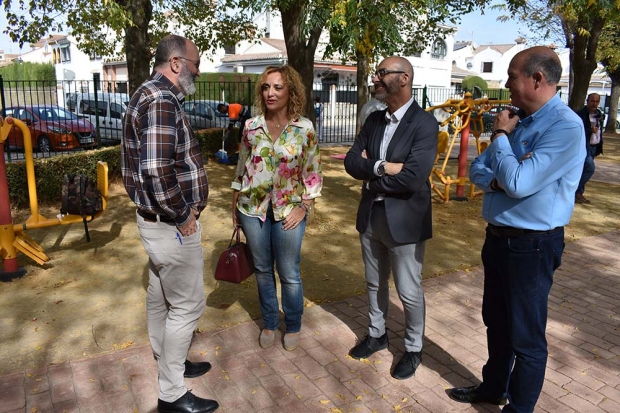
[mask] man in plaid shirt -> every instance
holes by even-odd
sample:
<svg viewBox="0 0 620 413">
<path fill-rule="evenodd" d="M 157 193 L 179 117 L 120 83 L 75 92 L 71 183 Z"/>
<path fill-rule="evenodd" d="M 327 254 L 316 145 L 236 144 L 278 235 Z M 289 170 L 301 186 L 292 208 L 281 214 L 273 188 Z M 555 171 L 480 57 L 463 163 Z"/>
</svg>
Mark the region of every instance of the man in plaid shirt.
<svg viewBox="0 0 620 413">
<path fill-rule="evenodd" d="M 207 204 L 208 184 L 199 145 L 182 108 L 184 97 L 195 93 L 194 81 L 199 75 L 200 54 L 193 41 L 174 35 L 168 35 L 157 47 L 153 74 L 133 93 L 124 121 L 121 151 L 122 171 L 125 188 L 137 207 L 137 223 L 144 247 L 149 257 L 149 282 L 146 299 L 148 332 L 154 356 L 158 360 L 159 380 L 158 411 L 163 412 L 214 412 L 218 407 L 218 402 L 194 396 L 186 387 L 184 377 L 198 377 L 212 368 L 209 362 L 190 363 L 187 357 L 194 329 L 205 308 L 203 273 L 204 262 L 199 215 Z"/>
</svg>

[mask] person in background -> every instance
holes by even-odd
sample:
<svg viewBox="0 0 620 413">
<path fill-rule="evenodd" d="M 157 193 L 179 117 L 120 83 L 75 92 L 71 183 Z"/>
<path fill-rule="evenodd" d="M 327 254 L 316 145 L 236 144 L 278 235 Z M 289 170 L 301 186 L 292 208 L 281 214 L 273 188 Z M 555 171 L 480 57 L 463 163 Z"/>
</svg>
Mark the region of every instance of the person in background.
<svg viewBox="0 0 620 413">
<path fill-rule="evenodd" d="M 366 104 L 364 104 L 360 112 L 360 126 L 363 126 L 369 114 L 375 111 L 379 110 L 383 110 L 387 107 L 385 103 L 375 98 L 375 87 L 373 84 L 369 89 L 370 94 L 371 98 Z"/>
<path fill-rule="evenodd" d="M 588 204 L 592 202 L 584 196 L 585 186 L 594 173 L 595 169 L 594 158 L 603 153 L 603 143 L 602 134 L 604 119 L 604 115 L 598 108 L 600 101 L 600 95 L 596 93 L 590 93 L 587 98 L 586 106 L 577 112 L 583 123 L 584 127 L 586 154 L 582 175 L 579 184 L 575 193 L 575 200 L 577 203 Z"/>
<path fill-rule="evenodd" d="M 299 267 L 302 243 L 308 215 L 313 207 L 315 199 L 320 196 L 323 182 L 320 156 L 316 133 L 310 120 L 302 116 L 306 108 L 305 89 L 298 73 L 290 66 L 268 66 L 256 82 L 256 106 L 261 114 L 246 122 L 235 177 L 232 183 L 233 194 L 232 211 L 233 224 L 242 228 L 253 256 L 261 311 L 264 325 L 259 337 L 259 345 L 263 348 L 270 347 L 274 343 L 279 324 L 279 305 L 276 293 L 275 263 L 280 280 L 285 330 L 283 345 L 286 350 L 292 351 L 298 346 L 303 312 L 303 292 Z"/>
<path fill-rule="evenodd" d="M 187 388 L 184 377 L 198 377 L 209 371 L 211 366 L 209 362 L 191 363 L 187 357 L 195 327 L 205 308 L 203 272 L 204 261 L 199 218 L 207 203 L 208 185 L 199 143 L 182 108 L 184 97 L 195 93 L 194 81 L 199 75 L 200 53 L 192 41 L 176 35 L 169 35 L 162 39 L 156 50 L 153 74 L 134 93 L 129 103 L 123 126 L 124 134 L 121 147 L 121 162 L 123 181 L 126 191 L 137 207 L 136 216 L 138 228 L 143 244 L 149 258 L 149 280 L 146 295 L 146 305 L 148 332 L 153 353 L 158 363 L 158 379 L 159 387 L 158 410 L 163 412 L 210 413 L 218 408 L 218 402 L 194 396 Z"/>
<path fill-rule="evenodd" d="M 314 107 L 316 122 L 316 129 L 318 136 L 319 143 L 323 141 L 323 112 L 324 106 L 321 102 L 319 95 L 315 99 Z"/>
<path fill-rule="evenodd" d="M 386 326 L 389 304 L 389 277 L 392 272 L 397 292 L 403 306 L 405 318 L 404 352 L 390 375 L 397 379 L 406 379 L 414 375 L 421 362 L 425 321 L 425 303 L 422 285 L 422 269 L 426 240 L 432 237 L 432 220 L 431 191 L 429 179 L 437 151 L 438 124 L 434 117 L 422 109 L 412 96 L 413 67 L 407 59 L 400 57 L 388 57 L 380 63 L 373 78 L 377 99 L 387 104 L 387 110 L 371 112 L 344 160 L 346 172 L 356 179 L 363 180 L 362 195 L 357 216 L 356 228 L 359 233 L 369 300 L 369 331 L 348 354 L 355 359 L 364 359 L 389 346 Z"/>
<path fill-rule="evenodd" d="M 574 208 L 576 190 L 580 177 L 585 156 L 583 125 L 579 118 L 557 95 L 556 90 L 562 71 L 560 60 L 555 52 L 548 47 L 538 46 L 516 53 L 509 65 L 506 86 L 510 91 L 512 102 L 520 110 L 505 109 L 496 115 L 490 145 L 472 163 L 469 176 L 472 182 L 484 191 L 482 215 L 487 223 L 486 236 L 481 255 L 484 268 L 484 285 L 482 307 L 482 317 L 487 330 L 488 359 L 482 370 L 482 384 L 450 389 L 449 398 L 464 403 L 506 404 L 502 412 L 533 413 L 543 385 L 548 352 L 545 334 L 547 319 L 548 298 L 553 282 L 554 271 L 560 266 L 564 247 L 564 225 L 568 224 Z"/>
<path fill-rule="evenodd" d="M 240 131 L 239 140 L 243 133 L 243 129 L 247 120 L 251 118 L 251 112 L 249 109 L 238 103 L 231 103 L 229 104 L 221 103 L 217 105 L 218 112 L 223 114 L 227 114 L 229 118 L 228 132 L 229 134 L 237 123 L 239 123 Z"/>
</svg>

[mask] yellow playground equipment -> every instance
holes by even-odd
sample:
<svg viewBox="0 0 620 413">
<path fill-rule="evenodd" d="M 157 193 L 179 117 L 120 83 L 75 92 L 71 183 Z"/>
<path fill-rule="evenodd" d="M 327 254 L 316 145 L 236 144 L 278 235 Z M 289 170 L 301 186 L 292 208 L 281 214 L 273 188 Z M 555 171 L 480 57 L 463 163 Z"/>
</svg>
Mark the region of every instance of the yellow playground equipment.
<svg viewBox="0 0 620 413">
<path fill-rule="evenodd" d="M 3 260 L 4 274 L 4 278 L 16 278 L 10 274 L 16 274 L 20 272 L 17 267 L 17 251 L 22 252 L 42 266 L 50 258 L 45 254 L 41 246 L 25 234 L 25 230 L 29 229 L 77 223 L 82 223 L 85 219 L 80 215 L 63 215 L 59 214 L 53 218 L 47 218 L 39 213 L 36 188 L 32 145 L 30 132 L 28 128 L 22 121 L 8 117 L 3 123 L 0 116 L 0 256 Z M 31 215 L 25 222 L 18 224 L 13 224 L 10 209 L 4 152 L 4 143 L 10 131 L 13 126 L 19 127 L 24 137 L 24 148 Z M 97 164 L 97 186 L 102 195 L 102 210 L 93 216 L 87 216 L 86 220 L 90 220 L 101 216 L 107 208 L 108 200 L 108 168 L 107 163 L 100 161 Z"/>
<path fill-rule="evenodd" d="M 467 172 L 467 156 L 470 131 L 474 136 L 476 143 L 477 154 L 482 153 L 490 142 L 481 140 L 481 136 L 484 131 L 483 115 L 498 106 L 510 106 L 511 100 L 495 100 L 487 98 L 473 99 L 471 93 L 467 92 L 463 99 L 449 99 L 443 104 L 429 107 L 425 110 L 432 113 L 439 110 L 439 114 L 445 115 L 445 119 L 440 124 L 440 128 L 448 127 L 448 131 L 440 130 L 438 134 L 438 149 L 434 167 L 429 178 L 431 187 L 445 203 L 449 202 L 451 185 L 456 184 L 456 199 L 463 199 L 472 198 L 481 193 L 474 190 L 475 186 L 468 181 Z M 457 177 L 453 178 L 445 173 L 454 145 L 460 135 Z M 464 198 L 464 188 L 468 182 L 470 186 L 468 197 Z M 439 161 L 443 156 L 443 161 L 439 166 Z M 443 189 L 439 185 L 443 185 Z"/>
</svg>

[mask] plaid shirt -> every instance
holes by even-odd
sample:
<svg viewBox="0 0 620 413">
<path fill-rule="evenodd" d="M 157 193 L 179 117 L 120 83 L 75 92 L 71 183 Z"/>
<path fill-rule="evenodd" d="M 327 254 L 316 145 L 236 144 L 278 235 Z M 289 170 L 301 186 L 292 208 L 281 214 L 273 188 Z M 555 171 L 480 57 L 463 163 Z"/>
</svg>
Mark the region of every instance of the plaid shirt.
<svg viewBox="0 0 620 413">
<path fill-rule="evenodd" d="M 207 175 L 203 165 L 200 147 L 182 108 L 183 94 L 170 80 L 160 73 L 154 72 L 151 77 L 140 86 L 132 96 L 124 119 L 123 128 L 124 135 L 121 147 L 121 167 L 125 189 L 140 210 L 173 218 L 178 226 L 185 224 L 190 218 L 190 207 L 202 212 L 207 203 L 208 191 Z"/>
</svg>

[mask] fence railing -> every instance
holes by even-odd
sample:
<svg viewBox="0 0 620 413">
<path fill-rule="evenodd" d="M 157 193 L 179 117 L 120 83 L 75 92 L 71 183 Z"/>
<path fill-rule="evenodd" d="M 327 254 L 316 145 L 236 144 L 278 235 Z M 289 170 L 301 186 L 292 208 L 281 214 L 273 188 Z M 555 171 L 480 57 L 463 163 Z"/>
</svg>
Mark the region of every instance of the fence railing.
<svg viewBox="0 0 620 413">
<path fill-rule="evenodd" d="M 91 123 L 96 131 L 97 146 L 119 143 L 122 135 L 122 118 L 129 98 L 122 82 L 101 81 L 96 73 L 91 80 L 56 81 L 4 81 L 0 75 L 0 114 L 4 117 L 11 108 L 22 107 L 30 105 L 59 106 L 83 121 Z M 349 85 L 338 85 L 314 84 L 313 89 L 313 98 L 319 97 L 323 108 L 320 121 L 317 125 L 322 141 L 328 143 L 352 143 L 357 133 L 357 86 Z M 241 82 L 214 82 L 200 81 L 196 82 L 196 93 L 185 100 L 186 113 L 200 106 L 207 107 L 208 114 L 199 114 L 204 118 L 218 118 L 218 122 L 195 122 L 201 128 L 206 126 L 221 127 L 224 120 L 216 111 L 218 102 L 236 102 L 251 108 L 253 114 L 257 113 L 253 105 L 255 97 L 255 83 L 249 80 Z M 425 87 L 412 89 L 413 95 L 423 108 L 442 103 L 449 99 L 462 98 L 462 90 L 455 88 L 435 88 Z M 65 122 L 61 127 L 66 133 L 62 136 L 55 137 L 48 151 L 38 141 L 33 141 L 33 146 L 40 157 L 51 156 L 56 153 L 66 153 L 68 145 L 77 150 L 87 145 L 68 144 L 68 140 L 76 140 L 76 133 L 72 129 L 71 122 Z M 505 89 L 482 91 L 486 96 L 500 100 L 509 99 L 509 92 Z M 20 144 L 7 146 L 8 160 L 20 158 Z M 33 131 L 42 124 L 33 118 L 30 126 Z M 40 131 L 32 134 L 40 138 Z M 48 134 L 55 133 L 48 130 Z"/>
</svg>

